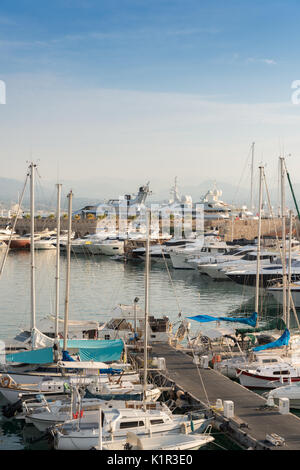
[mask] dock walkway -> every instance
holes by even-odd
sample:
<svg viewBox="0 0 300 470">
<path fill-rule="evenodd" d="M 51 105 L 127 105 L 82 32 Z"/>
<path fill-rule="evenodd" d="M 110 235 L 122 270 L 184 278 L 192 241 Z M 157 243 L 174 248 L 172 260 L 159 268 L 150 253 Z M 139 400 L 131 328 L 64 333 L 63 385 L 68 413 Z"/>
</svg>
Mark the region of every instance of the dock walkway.
<svg viewBox="0 0 300 470">
<path fill-rule="evenodd" d="M 234 412 L 235 416 L 232 420 L 224 418 L 223 413 L 217 413 L 216 418 L 223 423 L 222 428 L 245 448 L 279 450 L 300 450 L 300 419 L 291 413 L 283 415 L 276 410 L 265 410 L 266 399 L 235 382 L 212 369 L 203 369 L 195 364 L 192 357 L 166 344 L 152 344 L 152 356 L 164 357 L 166 361 L 166 371 L 164 375 L 180 389 L 188 393 L 208 409 L 215 404 L 217 399 L 234 401 Z M 285 439 L 285 444 L 281 446 L 272 446 L 265 441 L 266 434 L 275 433 Z"/>
</svg>

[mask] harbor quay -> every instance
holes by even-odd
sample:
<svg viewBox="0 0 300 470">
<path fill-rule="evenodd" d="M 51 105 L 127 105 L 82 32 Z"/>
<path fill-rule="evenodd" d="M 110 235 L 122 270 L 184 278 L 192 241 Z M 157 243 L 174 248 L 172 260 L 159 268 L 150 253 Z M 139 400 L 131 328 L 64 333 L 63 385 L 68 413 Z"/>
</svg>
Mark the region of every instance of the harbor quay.
<svg viewBox="0 0 300 470">
<path fill-rule="evenodd" d="M 218 230 L 221 238 L 225 241 L 230 241 L 243 238 L 250 240 L 256 238 L 258 231 L 258 220 L 254 219 L 232 219 L 216 219 L 204 220 L 204 230 Z M 72 228 L 75 233 L 76 238 L 91 234 L 92 235 L 105 228 L 107 224 L 107 220 L 94 217 L 82 218 L 74 216 L 72 220 Z M 262 219 L 261 224 L 261 232 L 262 236 L 272 236 L 281 235 L 282 221 L 280 217 L 271 219 Z M 51 216 L 45 217 L 39 216 L 35 218 L 35 232 L 50 231 L 56 230 L 57 223 L 56 218 Z M 22 217 L 17 220 L 15 231 L 17 235 L 23 235 L 30 232 L 30 217 Z M 0 218 L 0 228 L 4 228 L 12 224 L 12 218 Z M 61 230 L 67 230 L 68 226 L 68 218 L 62 215 L 61 220 Z M 171 236 L 176 229 L 176 224 L 171 217 L 169 227 Z M 297 221 L 296 229 L 294 231 L 293 236 L 298 239 L 300 231 L 299 221 Z M 197 231 L 196 222 L 193 218 L 191 226 L 191 232 Z M 166 226 L 160 219 L 159 223 L 160 233 Z M 115 221 L 117 229 L 120 227 L 118 216 Z M 126 224 L 130 224 L 130 219 L 128 219 Z"/>
</svg>

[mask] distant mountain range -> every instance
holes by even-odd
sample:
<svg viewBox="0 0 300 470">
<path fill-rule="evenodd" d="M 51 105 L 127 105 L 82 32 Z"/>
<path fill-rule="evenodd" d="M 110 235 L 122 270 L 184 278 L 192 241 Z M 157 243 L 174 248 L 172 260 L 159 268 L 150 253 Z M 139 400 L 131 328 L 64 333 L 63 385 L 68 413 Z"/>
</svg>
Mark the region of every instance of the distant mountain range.
<svg viewBox="0 0 300 470">
<path fill-rule="evenodd" d="M 62 185 L 62 210 L 67 210 L 67 201 L 66 196 L 71 188 L 74 194 L 73 201 L 73 209 L 77 210 L 86 205 L 99 203 L 112 198 L 118 198 L 120 195 L 137 193 L 139 186 L 144 185 L 147 181 L 126 180 L 117 178 L 98 178 L 100 179 L 87 181 L 87 180 L 76 181 L 66 180 L 61 181 Z M 245 187 L 240 187 L 226 182 L 211 180 L 205 180 L 196 185 L 178 185 L 180 195 L 190 195 L 195 203 L 199 201 L 206 192 L 216 187 L 222 190 L 222 194 L 221 199 L 230 204 L 249 205 L 250 195 L 250 189 Z M 41 180 L 37 180 L 36 191 L 36 210 L 55 211 L 56 203 L 56 193 L 55 182 Z M 24 182 L 15 179 L 5 178 L 0 178 L 0 208 L 9 208 L 12 204 L 17 203 L 23 188 Z M 168 202 L 173 181 L 163 182 L 158 180 L 150 182 L 150 188 L 152 192 L 148 199 L 149 202 Z M 274 188 L 269 188 L 272 203 L 275 207 L 278 203 L 278 189 Z M 286 199 L 288 207 L 294 207 L 288 184 L 286 184 Z M 24 209 L 29 207 L 29 183 L 25 192 L 23 205 Z M 300 203 L 300 183 L 293 183 L 296 197 Z M 257 201 L 257 188 L 254 189 L 254 201 Z"/>
</svg>

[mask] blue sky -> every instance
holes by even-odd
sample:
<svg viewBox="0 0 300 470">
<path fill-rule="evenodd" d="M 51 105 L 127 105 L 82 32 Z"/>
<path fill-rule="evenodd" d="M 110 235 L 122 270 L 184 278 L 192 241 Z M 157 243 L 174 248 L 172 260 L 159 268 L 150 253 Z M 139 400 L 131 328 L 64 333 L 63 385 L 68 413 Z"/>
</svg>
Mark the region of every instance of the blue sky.
<svg viewBox="0 0 300 470">
<path fill-rule="evenodd" d="M 252 140 L 257 142 L 258 158 L 268 164 L 270 171 L 275 172 L 279 153 L 283 150 L 295 156 L 291 163 L 291 171 L 298 172 L 300 107 L 291 103 L 291 82 L 300 78 L 299 43 L 300 1 L 216 0 L 67 0 L 44 2 L 33 0 L 2 0 L 0 7 L 0 78 L 7 84 L 7 104 L 0 107 L 2 154 L 7 156 L 2 166 L 3 176 L 22 177 L 25 162 L 31 155 L 40 159 L 42 170 L 48 178 L 54 178 L 59 164 L 60 173 L 74 179 L 95 177 L 97 170 L 106 177 L 116 171 L 118 177 L 154 178 L 159 175 L 169 186 L 176 174 L 185 185 L 210 177 L 238 182 Z M 12 169 L 11 160 L 17 163 Z"/>
<path fill-rule="evenodd" d="M 38 73 L 46 71 L 68 77 L 75 81 L 111 88 L 165 91 L 192 92 L 209 95 L 223 94 L 234 100 L 244 99 L 245 92 L 249 99 L 269 100 L 287 97 L 290 74 L 297 71 L 299 24 L 300 11 L 298 1 L 240 1 L 162 0 L 56 1 L 48 2 L 45 8 L 45 2 L 16 0 L 12 2 L 3 0 L 1 4 L 0 24 L 1 28 L 0 41 L 3 73 L 30 72 Z"/>
</svg>

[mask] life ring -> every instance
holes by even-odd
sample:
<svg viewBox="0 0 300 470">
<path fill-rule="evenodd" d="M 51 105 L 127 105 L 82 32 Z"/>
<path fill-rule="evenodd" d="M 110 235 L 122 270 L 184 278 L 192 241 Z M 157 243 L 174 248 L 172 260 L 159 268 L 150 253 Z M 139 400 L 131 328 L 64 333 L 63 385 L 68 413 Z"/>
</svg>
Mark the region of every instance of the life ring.
<svg viewBox="0 0 300 470">
<path fill-rule="evenodd" d="M 1 383 L 0 381 L 2 387 L 6 388 L 10 386 L 12 382 L 12 381 L 11 377 L 7 376 L 5 376 L 1 379 Z"/>
</svg>

